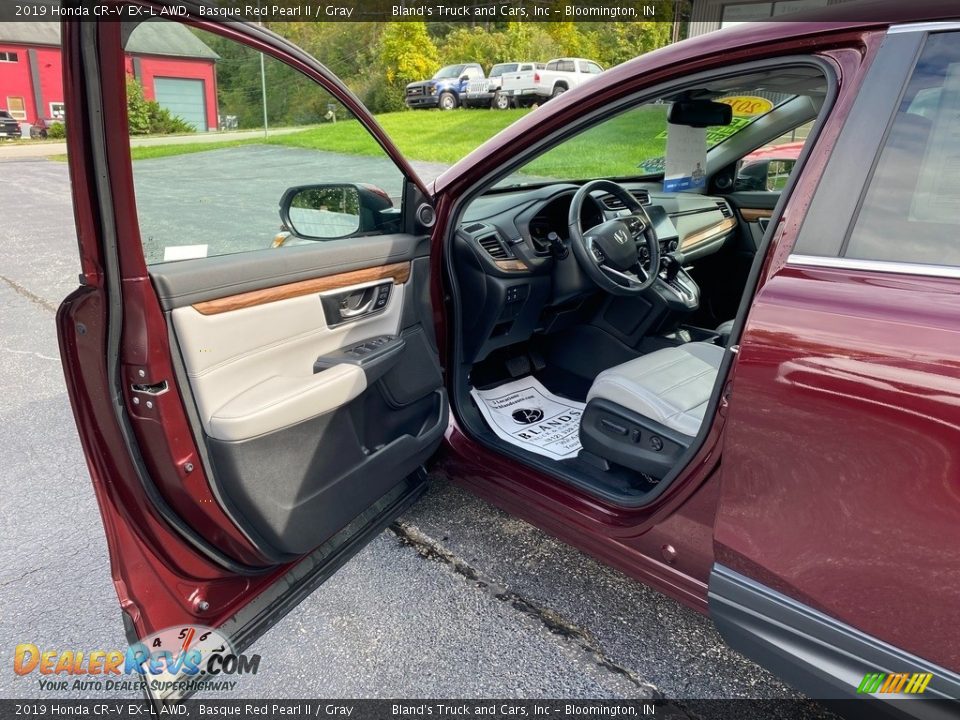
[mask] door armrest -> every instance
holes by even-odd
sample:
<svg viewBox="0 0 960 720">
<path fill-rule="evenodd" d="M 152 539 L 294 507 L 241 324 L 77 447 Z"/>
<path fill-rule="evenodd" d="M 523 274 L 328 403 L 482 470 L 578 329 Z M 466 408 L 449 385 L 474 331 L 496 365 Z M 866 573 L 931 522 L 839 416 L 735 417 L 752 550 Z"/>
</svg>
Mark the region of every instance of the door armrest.
<svg viewBox="0 0 960 720">
<path fill-rule="evenodd" d="M 337 409 L 359 396 L 368 386 L 364 370 L 359 365 L 343 363 L 317 373 L 300 376 L 272 376 L 234 397 L 212 414 L 209 424 L 209 436 L 220 440 L 233 441 L 244 440 L 284 428 Z"/>
<path fill-rule="evenodd" d="M 366 378 L 367 386 L 371 385 L 397 363 L 405 346 L 404 338 L 388 335 L 383 335 L 366 340 L 317 358 L 313 367 L 315 373 L 322 372 L 329 368 L 344 364 L 354 365 L 362 369 Z"/>
</svg>

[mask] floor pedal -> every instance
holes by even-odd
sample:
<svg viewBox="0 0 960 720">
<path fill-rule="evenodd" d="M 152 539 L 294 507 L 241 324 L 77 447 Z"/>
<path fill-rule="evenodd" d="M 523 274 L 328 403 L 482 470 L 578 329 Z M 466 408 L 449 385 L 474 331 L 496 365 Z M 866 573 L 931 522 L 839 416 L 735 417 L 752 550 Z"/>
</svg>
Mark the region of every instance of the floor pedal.
<svg viewBox="0 0 960 720">
<path fill-rule="evenodd" d="M 534 372 L 541 372 L 547 368 L 546 362 L 541 354 L 536 351 L 530 351 L 529 356 L 533 366 Z"/>
<path fill-rule="evenodd" d="M 519 378 L 531 374 L 531 364 L 529 359 L 525 356 L 516 356 L 505 361 L 505 365 L 508 372 L 512 378 Z"/>
</svg>

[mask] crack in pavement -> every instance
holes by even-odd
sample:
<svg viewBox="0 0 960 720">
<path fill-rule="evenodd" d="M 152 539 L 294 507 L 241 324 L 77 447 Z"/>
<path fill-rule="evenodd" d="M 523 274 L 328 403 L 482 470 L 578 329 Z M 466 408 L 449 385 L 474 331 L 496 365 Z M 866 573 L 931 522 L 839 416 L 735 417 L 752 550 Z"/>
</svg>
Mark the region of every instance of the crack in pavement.
<svg viewBox="0 0 960 720">
<path fill-rule="evenodd" d="M 538 604 L 503 586 L 483 574 L 431 537 L 412 524 L 397 520 L 388 528 L 398 539 L 401 544 L 412 547 L 421 557 L 449 566 L 455 573 L 472 582 L 477 589 L 488 594 L 497 600 L 508 604 L 514 609 L 541 623 L 549 632 L 560 637 L 584 653 L 598 666 L 624 678 L 644 693 L 642 697 L 662 701 L 665 697 L 654 685 L 640 678 L 632 671 L 608 658 L 591 633 L 566 619 L 556 611 Z M 690 717 L 672 702 L 673 710 L 681 713 L 673 717 Z"/>
<path fill-rule="evenodd" d="M 43 298 L 33 293 L 29 290 L 6 276 L 0 275 L 0 280 L 4 281 L 15 292 L 31 302 L 55 314 L 58 310 L 55 306 Z"/>
</svg>

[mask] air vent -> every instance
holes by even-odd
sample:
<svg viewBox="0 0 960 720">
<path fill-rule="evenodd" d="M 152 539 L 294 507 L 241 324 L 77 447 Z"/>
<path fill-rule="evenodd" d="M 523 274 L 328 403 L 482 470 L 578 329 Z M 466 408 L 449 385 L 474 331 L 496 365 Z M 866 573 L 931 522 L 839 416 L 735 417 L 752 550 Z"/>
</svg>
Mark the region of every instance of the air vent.
<svg viewBox="0 0 960 720">
<path fill-rule="evenodd" d="M 621 199 L 611 194 L 607 194 L 601 198 L 601 202 L 607 209 L 616 211 L 624 209 L 624 204 Z M 642 205 L 650 205 L 650 196 L 648 191 L 644 190 L 634 190 L 630 192 L 638 201 Z"/>
<path fill-rule="evenodd" d="M 718 208 L 721 212 L 724 218 L 729 218 L 733 217 L 733 213 L 729 205 L 725 201 L 721 200 L 717 200 L 716 204 Z"/>
<path fill-rule="evenodd" d="M 463 228 L 464 232 L 472 234 L 484 228 L 486 226 L 481 223 L 476 223 Z"/>
<path fill-rule="evenodd" d="M 498 260 L 508 259 L 511 257 L 507 250 L 502 244 L 499 238 L 495 235 L 488 235 L 476 239 L 480 245 L 493 259 Z"/>
</svg>

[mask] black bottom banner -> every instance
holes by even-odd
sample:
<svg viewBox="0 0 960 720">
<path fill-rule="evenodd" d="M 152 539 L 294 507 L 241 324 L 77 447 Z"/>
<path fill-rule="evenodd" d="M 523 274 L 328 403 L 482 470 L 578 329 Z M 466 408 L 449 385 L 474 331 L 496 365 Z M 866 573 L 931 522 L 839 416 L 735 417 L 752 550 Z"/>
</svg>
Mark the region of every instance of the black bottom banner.
<svg viewBox="0 0 960 720">
<path fill-rule="evenodd" d="M 170 705 L 155 705 L 145 701 L 103 700 L 0 700 L 0 718 L 18 717 L 61 720 L 68 717 L 119 718 L 307 718 L 340 718 L 352 720 L 462 720 L 546 718 L 592 720 L 630 718 L 655 718 L 663 720 L 746 720 L 771 718 L 786 720 L 904 717 L 928 718 L 935 720 L 960 717 L 960 701 L 923 700 L 919 699 L 883 701 L 865 698 L 816 702 L 808 700 L 625 700 L 621 701 L 599 700 L 271 700 L 190 700 Z"/>
</svg>

